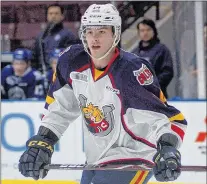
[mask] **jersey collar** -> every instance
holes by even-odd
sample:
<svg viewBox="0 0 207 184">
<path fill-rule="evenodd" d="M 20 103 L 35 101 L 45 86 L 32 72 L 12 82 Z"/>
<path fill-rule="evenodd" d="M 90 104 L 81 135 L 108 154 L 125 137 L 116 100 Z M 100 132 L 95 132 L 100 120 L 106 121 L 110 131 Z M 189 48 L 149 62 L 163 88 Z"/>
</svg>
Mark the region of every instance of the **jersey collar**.
<svg viewBox="0 0 207 184">
<path fill-rule="evenodd" d="M 92 64 L 91 70 L 94 82 L 95 81 L 97 81 L 98 80 L 107 74 L 109 69 L 110 69 L 112 65 L 120 54 L 120 52 L 118 48 L 117 49 L 116 47 L 115 52 L 113 56 L 109 62 L 106 68 L 102 74 L 95 80 L 95 67 L 93 62 L 91 59 L 91 66 Z"/>
</svg>

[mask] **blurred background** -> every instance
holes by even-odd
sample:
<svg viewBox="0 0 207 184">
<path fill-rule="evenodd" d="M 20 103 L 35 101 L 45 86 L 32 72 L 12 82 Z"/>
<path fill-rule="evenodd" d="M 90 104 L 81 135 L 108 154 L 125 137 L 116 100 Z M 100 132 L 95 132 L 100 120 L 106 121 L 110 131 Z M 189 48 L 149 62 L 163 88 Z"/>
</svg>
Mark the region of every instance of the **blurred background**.
<svg viewBox="0 0 207 184">
<path fill-rule="evenodd" d="M 120 46 L 125 50 L 131 52 L 136 51 L 136 49 L 140 40 L 137 30 L 137 24 L 144 18 L 150 18 L 155 22 L 157 29 L 159 38 L 163 44 L 167 46 L 171 53 L 173 60 L 174 76 L 167 88 L 169 99 L 176 98 L 187 98 L 191 99 L 206 98 L 206 64 L 207 58 L 206 54 L 207 48 L 206 44 L 207 36 L 207 14 L 206 12 L 207 2 L 180 2 L 138 1 L 104 1 L 107 2 L 112 2 L 118 9 L 122 18 L 122 36 Z M 1 68 L 13 62 L 12 53 L 15 49 L 22 48 L 34 49 L 35 40 L 39 33 L 45 29 L 47 24 L 47 7 L 52 4 L 56 3 L 64 8 L 64 19 L 63 24 L 68 29 L 78 38 L 78 32 L 80 25 L 81 16 L 90 4 L 95 3 L 92 1 L 83 1 L 81 2 L 73 1 L 8 1 L 1 1 Z M 96 1 L 96 3 L 102 3 L 100 2 Z"/>
<path fill-rule="evenodd" d="M 49 85 L 52 79 L 52 75 L 55 70 L 59 53 L 69 46 L 73 44 L 81 43 L 78 37 L 81 17 L 90 4 L 102 4 L 102 1 L 1 1 L 1 91 L 2 105 L 1 111 L 2 122 L 1 126 L 2 150 L 2 184 L 25 183 L 16 179 L 25 179 L 18 173 L 17 166 L 19 156 L 25 149 L 25 141 L 36 132 L 40 124 L 40 118 L 42 114 L 44 105 L 44 99 Z M 122 33 L 119 47 L 125 50 L 144 57 L 152 63 L 158 74 L 169 80 L 164 83 L 160 82 L 166 92 L 164 94 L 168 99 L 170 104 L 175 106 L 184 113 L 188 121 L 189 125 L 183 150 L 184 158 L 184 164 L 206 165 L 206 159 L 206 74 L 207 52 L 207 2 L 187 1 L 104 1 L 115 5 L 119 11 L 122 18 Z M 84 153 L 81 126 L 80 122 L 72 126 L 65 135 L 56 148 L 56 153 L 53 161 L 57 163 L 84 163 Z M 47 177 L 52 180 L 58 179 L 73 180 L 69 183 L 75 183 L 79 181 L 80 177 L 80 172 L 67 171 L 50 174 Z M 158 36 L 148 41 L 150 47 L 145 49 L 142 45 L 144 37 L 141 33 L 141 24 L 147 29 L 152 30 L 153 35 L 157 32 Z M 179 180 L 189 184 L 193 181 L 196 183 L 206 183 L 206 177 L 202 175 L 191 177 L 190 173 Z M 55 17 L 61 20 L 55 27 L 51 27 L 50 20 L 56 10 Z M 158 65 L 160 61 L 164 64 L 162 66 Z M 151 19 L 151 23 L 144 21 Z M 152 56 L 146 54 L 153 52 Z M 154 27 L 152 22 L 156 23 Z M 153 49 L 157 46 L 157 50 Z"/>
</svg>

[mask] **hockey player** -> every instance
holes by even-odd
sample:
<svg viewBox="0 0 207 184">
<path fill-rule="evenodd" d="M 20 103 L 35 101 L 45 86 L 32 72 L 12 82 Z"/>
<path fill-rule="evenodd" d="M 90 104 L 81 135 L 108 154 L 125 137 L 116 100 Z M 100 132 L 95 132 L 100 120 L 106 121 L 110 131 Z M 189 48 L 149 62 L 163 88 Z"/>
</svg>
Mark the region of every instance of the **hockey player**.
<svg viewBox="0 0 207 184">
<path fill-rule="evenodd" d="M 16 49 L 13 54 L 13 61 L 12 65 L 8 65 L 4 68 L 3 69 L 1 75 L 1 89 L 2 99 L 20 99 L 33 98 L 37 98 L 43 96 L 44 94 L 43 87 L 41 91 L 40 87 L 42 79 L 41 73 L 37 71 L 32 69 L 30 66 L 31 55 L 31 51 L 27 49 Z"/>
<path fill-rule="evenodd" d="M 49 60 L 50 65 L 51 69 L 47 72 L 47 78 L 49 82 L 49 85 L 52 81 L 53 75 L 55 73 L 58 60 L 60 53 L 64 50 L 63 48 L 59 49 L 57 48 L 53 50 L 50 55 Z"/>
<path fill-rule="evenodd" d="M 154 172 L 155 178 L 159 181 L 169 181 L 176 180 L 180 174 L 181 156 L 178 150 L 182 142 L 186 126 L 186 122 L 181 112 L 172 106 L 168 105 L 159 86 L 158 81 L 153 71 L 146 61 L 132 54 L 122 50 L 116 47 L 119 41 L 121 33 L 121 19 L 117 10 L 112 4 L 99 5 L 93 4 L 86 11 L 81 20 L 81 38 L 84 45 L 74 45 L 65 50 L 59 58 L 56 73 L 56 78 L 50 87 L 46 101 L 45 107 L 46 111 L 42 120 L 42 123 L 37 134 L 29 139 L 26 144 L 27 149 L 20 158 L 19 165 L 19 170 L 24 176 L 33 178 L 37 180 L 40 176 L 40 169 L 46 164 L 51 163 L 51 158 L 54 150 L 54 146 L 69 125 L 82 114 L 83 120 L 84 137 L 86 157 L 87 164 L 112 164 L 116 163 L 129 164 L 139 164 L 144 163 L 153 166 L 153 172 L 141 171 L 135 172 L 101 171 L 83 171 L 81 180 L 81 184 L 112 184 L 147 183 Z M 48 172 L 44 172 L 45 177 Z"/>
</svg>

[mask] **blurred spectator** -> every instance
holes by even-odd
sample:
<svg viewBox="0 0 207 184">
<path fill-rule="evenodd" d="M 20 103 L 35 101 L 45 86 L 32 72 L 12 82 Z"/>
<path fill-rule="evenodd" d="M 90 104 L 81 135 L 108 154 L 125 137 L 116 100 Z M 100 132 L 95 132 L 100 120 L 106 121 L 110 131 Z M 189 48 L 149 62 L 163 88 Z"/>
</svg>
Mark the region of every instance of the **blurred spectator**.
<svg viewBox="0 0 207 184">
<path fill-rule="evenodd" d="M 35 42 L 32 65 L 33 63 L 37 69 L 42 69 L 44 73 L 49 67 L 50 69 L 49 58 L 49 53 L 55 48 L 64 48 L 68 47 L 68 46 L 79 42 L 77 38 L 75 36 L 68 28 L 64 28 L 63 24 L 64 16 L 64 8 L 57 4 L 52 4 L 54 5 L 50 5 L 47 9 L 47 21 L 48 23 L 46 29 L 38 35 L 36 40 Z"/>
<path fill-rule="evenodd" d="M 47 77 L 49 84 L 52 82 L 53 78 L 53 74 L 55 73 L 58 60 L 60 54 L 64 49 L 62 48 L 60 49 L 55 49 L 51 52 L 49 61 L 50 63 L 51 68 L 47 73 Z"/>
<path fill-rule="evenodd" d="M 42 82 L 42 77 L 40 72 L 32 69 L 30 65 L 31 55 L 31 51 L 27 49 L 18 49 L 14 51 L 13 56 L 13 61 L 12 65 L 7 65 L 7 66 L 3 68 L 1 75 L 1 98 L 4 99 L 18 99 L 35 98 L 40 97 L 44 95 L 43 87 L 42 86 L 42 90 L 36 88 L 36 87 L 40 88 L 41 80 Z"/>
<path fill-rule="evenodd" d="M 149 62 L 150 62 L 155 71 L 156 74 L 162 91 L 166 98 L 168 98 L 167 91 L 167 87 L 172 79 L 173 77 L 173 63 L 171 54 L 169 50 L 164 44 L 160 43 L 160 38 L 159 40 L 157 30 L 155 24 L 152 20 L 148 19 L 144 19 L 137 25 L 138 37 L 139 35 L 141 42 L 140 40 L 139 45 L 135 53 L 139 56 L 144 58 Z"/>
</svg>

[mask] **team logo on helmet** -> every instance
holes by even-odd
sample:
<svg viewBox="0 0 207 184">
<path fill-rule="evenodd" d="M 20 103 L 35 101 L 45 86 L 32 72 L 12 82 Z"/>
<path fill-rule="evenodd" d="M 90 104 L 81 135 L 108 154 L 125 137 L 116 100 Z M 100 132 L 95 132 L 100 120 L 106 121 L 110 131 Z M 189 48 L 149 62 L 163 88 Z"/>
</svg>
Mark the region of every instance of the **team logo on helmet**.
<svg viewBox="0 0 207 184">
<path fill-rule="evenodd" d="M 149 69 L 148 69 L 146 65 L 142 64 L 142 66 L 139 70 L 133 71 L 134 76 L 136 76 L 136 78 L 140 85 L 149 85 L 153 83 L 153 75 Z"/>
<path fill-rule="evenodd" d="M 87 127 L 90 132 L 97 136 L 101 136 L 102 137 L 107 135 L 111 132 L 114 127 L 114 121 L 113 110 L 115 109 L 113 105 L 106 105 L 102 107 L 102 111 L 98 106 L 96 106 L 90 102 L 91 103 L 87 104 L 87 98 L 83 95 L 79 95 L 80 106 L 85 119 L 85 123 Z"/>
</svg>

